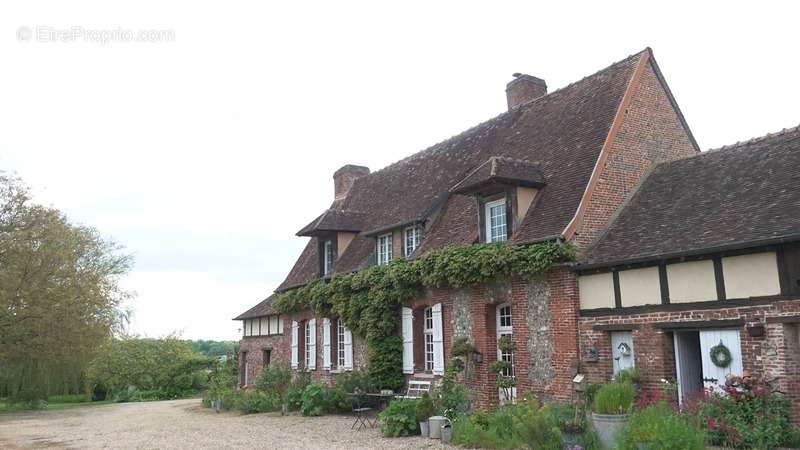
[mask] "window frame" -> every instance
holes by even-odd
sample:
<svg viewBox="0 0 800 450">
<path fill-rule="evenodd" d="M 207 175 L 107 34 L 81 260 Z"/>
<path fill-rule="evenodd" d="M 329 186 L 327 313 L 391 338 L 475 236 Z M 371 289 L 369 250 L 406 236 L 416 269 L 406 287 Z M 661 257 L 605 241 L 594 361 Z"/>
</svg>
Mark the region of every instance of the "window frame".
<svg viewBox="0 0 800 450">
<path fill-rule="evenodd" d="M 311 324 L 311 320 L 306 320 L 304 327 L 304 343 L 305 341 L 304 350 L 304 366 L 306 369 L 310 367 L 311 363 L 311 359 L 315 356 L 310 352 L 311 342 L 310 336 Z"/>
<path fill-rule="evenodd" d="M 486 243 L 504 242 L 508 240 L 508 211 L 507 198 L 504 196 L 496 200 L 484 202 L 484 213 L 485 239 Z M 495 228 L 500 228 L 492 226 L 492 217 L 502 217 L 503 223 L 503 232 L 502 239 L 495 239 L 491 231 Z M 494 216 L 492 214 L 492 209 L 497 208 L 502 206 L 503 210 L 502 215 Z"/>
<path fill-rule="evenodd" d="M 322 245 L 322 255 L 323 259 L 322 264 L 322 275 L 325 276 L 329 275 L 332 271 L 333 257 L 333 244 L 332 240 L 325 240 Z"/>
<path fill-rule="evenodd" d="M 434 368 L 434 361 L 435 355 L 433 336 L 433 306 L 425 308 L 423 312 L 423 344 L 424 368 L 426 372 L 432 372 Z"/>
<path fill-rule="evenodd" d="M 513 341 L 513 315 L 511 305 L 507 303 L 503 303 L 496 307 L 496 334 L 497 342 L 503 336 L 510 336 Z M 502 352 L 498 345 L 497 352 L 497 358 L 499 362 L 501 360 L 510 362 L 510 367 L 504 370 L 502 374 L 513 378 L 515 376 L 514 365 L 514 357 L 513 352 L 508 353 Z M 508 325 L 503 325 L 503 319 L 507 317 L 508 321 Z M 508 309 L 508 314 L 503 314 L 503 309 Z"/>
<path fill-rule="evenodd" d="M 421 227 L 418 225 L 413 225 L 404 228 L 403 233 L 403 242 L 404 256 L 407 258 L 419 247 L 421 239 Z M 409 246 L 409 241 L 410 233 L 411 231 L 411 246 Z"/>
<path fill-rule="evenodd" d="M 337 319 L 337 360 L 336 358 L 337 366 L 336 364 L 337 369 L 343 370 L 345 365 L 345 337 L 346 327 L 341 319 Z"/>
<path fill-rule="evenodd" d="M 392 260 L 393 256 L 393 233 L 388 233 L 378 236 L 376 239 L 376 253 L 377 265 L 385 265 L 389 264 Z"/>
</svg>

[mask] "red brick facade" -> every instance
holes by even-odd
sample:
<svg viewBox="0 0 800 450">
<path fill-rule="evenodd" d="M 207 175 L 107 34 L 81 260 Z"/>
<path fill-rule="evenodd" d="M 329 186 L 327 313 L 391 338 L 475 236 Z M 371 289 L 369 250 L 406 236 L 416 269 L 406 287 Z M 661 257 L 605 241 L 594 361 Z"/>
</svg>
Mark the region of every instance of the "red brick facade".
<svg viewBox="0 0 800 450">
<path fill-rule="evenodd" d="M 289 343 L 290 337 L 286 332 L 286 328 L 284 328 L 284 334 L 271 336 L 245 337 L 240 340 L 239 364 L 240 368 L 240 375 L 247 368 L 248 375 L 247 376 L 248 385 L 252 385 L 263 367 L 266 365 L 265 356 L 269 351 L 269 364 L 287 364 L 290 360 L 290 348 Z M 245 380 L 244 376 L 240 376 L 239 384 L 243 385 Z"/>
</svg>

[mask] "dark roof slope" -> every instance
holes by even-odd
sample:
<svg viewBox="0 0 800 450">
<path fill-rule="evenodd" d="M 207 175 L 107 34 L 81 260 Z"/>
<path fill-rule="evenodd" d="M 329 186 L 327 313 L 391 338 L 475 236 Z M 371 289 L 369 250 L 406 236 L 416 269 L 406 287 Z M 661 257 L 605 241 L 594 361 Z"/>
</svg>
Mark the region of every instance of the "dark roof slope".
<svg viewBox="0 0 800 450">
<path fill-rule="evenodd" d="M 482 187 L 492 184 L 506 184 L 533 187 L 542 187 L 545 183 L 544 176 L 535 164 L 526 161 L 502 157 L 493 157 L 481 165 L 450 190 L 454 193 L 467 193 L 474 192 Z"/>
<path fill-rule="evenodd" d="M 350 232 L 356 232 L 361 231 L 365 217 L 365 213 L 335 209 L 328 209 L 322 214 L 298 232 L 296 236 L 313 236 L 323 232 L 337 231 Z"/>
<path fill-rule="evenodd" d="M 241 320 L 248 319 L 270 315 L 275 313 L 272 307 L 272 302 L 276 296 L 276 294 L 272 294 L 261 302 L 252 308 L 233 319 L 234 320 Z"/>
<path fill-rule="evenodd" d="M 349 272 L 365 266 L 374 258 L 374 241 L 364 236 L 402 225 L 428 219 L 431 212 L 441 207 L 442 214 L 435 221 L 438 225 L 425 234 L 421 249 L 425 251 L 447 245 L 456 245 L 473 242 L 478 218 L 474 211 L 449 207 L 449 203 L 470 204 L 456 195 L 446 196 L 450 189 L 490 158 L 495 157 L 526 161 L 535 166 L 547 183 L 538 196 L 536 207 L 531 209 L 519 230 L 511 239 L 515 242 L 530 242 L 559 235 L 574 215 L 633 72 L 646 49 L 570 85 L 499 115 L 462 133 L 373 173 L 356 179 L 347 196 L 336 208 L 365 212 L 361 233 L 334 264 L 334 272 Z M 309 263 L 310 259 L 316 258 L 318 244 L 312 239 L 286 279 L 279 287 L 279 291 L 302 285 L 319 276 L 318 262 Z"/>
<path fill-rule="evenodd" d="M 692 253 L 701 253 L 733 246 L 746 246 L 784 239 L 800 238 L 800 127 L 707 152 L 690 158 L 660 165 L 649 175 L 609 229 L 587 253 L 584 259 L 585 265 L 598 265 L 659 258 Z"/>
</svg>

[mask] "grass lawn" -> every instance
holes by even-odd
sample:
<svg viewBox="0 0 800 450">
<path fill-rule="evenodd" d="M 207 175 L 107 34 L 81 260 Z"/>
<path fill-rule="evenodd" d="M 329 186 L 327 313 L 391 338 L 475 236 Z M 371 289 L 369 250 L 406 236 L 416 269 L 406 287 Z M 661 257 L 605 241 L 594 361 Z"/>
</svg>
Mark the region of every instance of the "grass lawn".
<svg viewBox="0 0 800 450">
<path fill-rule="evenodd" d="M 113 403 L 113 400 L 96 401 L 92 402 L 75 396 L 61 396 L 57 397 L 54 397 L 49 400 L 46 410 L 59 410 L 77 407 L 100 405 Z M 0 399 L 0 413 L 18 412 L 21 411 L 29 410 L 24 403 L 10 404 L 4 399 Z"/>
</svg>

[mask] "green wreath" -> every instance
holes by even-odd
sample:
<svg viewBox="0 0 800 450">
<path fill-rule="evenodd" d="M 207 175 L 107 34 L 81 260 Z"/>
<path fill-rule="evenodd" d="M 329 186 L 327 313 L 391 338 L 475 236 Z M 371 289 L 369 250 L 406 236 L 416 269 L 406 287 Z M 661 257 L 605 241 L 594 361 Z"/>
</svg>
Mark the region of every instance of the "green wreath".
<svg viewBox="0 0 800 450">
<path fill-rule="evenodd" d="M 726 368 L 730 365 L 732 361 L 732 357 L 729 349 L 720 341 L 720 343 L 710 349 L 710 357 L 712 362 L 718 367 L 722 368 Z"/>
</svg>

